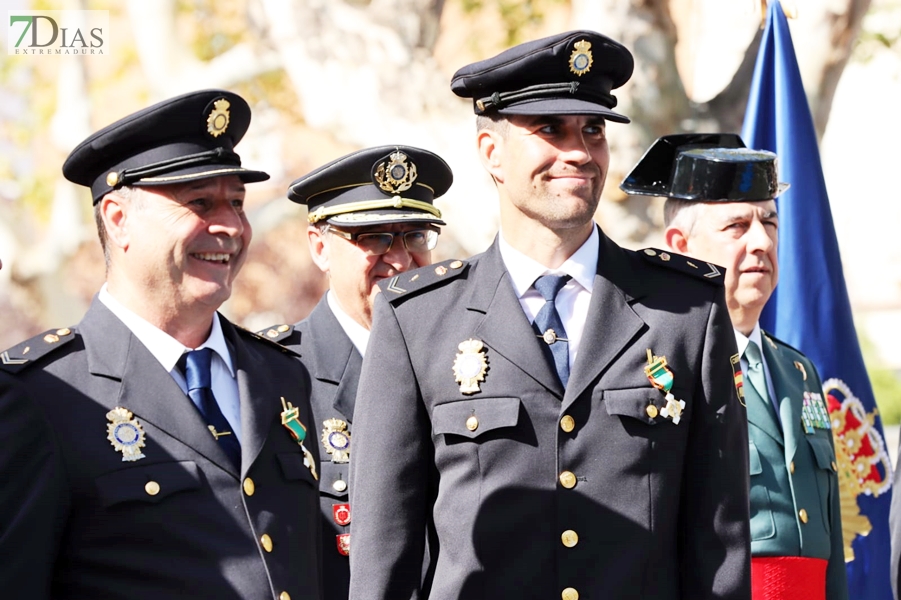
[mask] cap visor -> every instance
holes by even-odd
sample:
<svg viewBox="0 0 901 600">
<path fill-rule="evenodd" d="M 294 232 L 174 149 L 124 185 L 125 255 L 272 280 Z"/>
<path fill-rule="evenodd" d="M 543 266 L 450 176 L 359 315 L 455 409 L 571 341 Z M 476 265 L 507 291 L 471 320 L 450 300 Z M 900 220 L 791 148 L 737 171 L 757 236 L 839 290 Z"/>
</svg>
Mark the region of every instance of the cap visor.
<svg viewBox="0 0 901 600">
<path fill-rule="evenodd" d="M 326 219 L 328 223 L 338 226 L 349 227 L 407 223 L 447 225 L 441 218 L 421 211 L 409 211 L 388 209 L 358 212 L 351 212 L 335 215 Z"/>
<path fill-rule="evenodd" d="M 601 105 L 583 100 L 571 98 L 547 98 L 543 99 L 533 99 L 515 103 L 498 110 L 497 114 L 508 115 L 597 115 L 614 122 L 625 123 L 631 123 L 629 118 Z"/>
</svg>

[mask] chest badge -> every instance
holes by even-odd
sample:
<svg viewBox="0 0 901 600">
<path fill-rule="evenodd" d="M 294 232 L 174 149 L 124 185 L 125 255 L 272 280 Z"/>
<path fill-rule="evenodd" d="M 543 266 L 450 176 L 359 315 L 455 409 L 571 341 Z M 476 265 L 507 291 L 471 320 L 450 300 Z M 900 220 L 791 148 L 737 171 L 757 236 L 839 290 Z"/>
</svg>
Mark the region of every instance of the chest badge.
<svg viewBox="0 0 901 600">
<path fill-rule="evenodd" d="M 321 435 L 321 439 L 326 451 L 331 457 L 332 463 L 347 463 L 350 459 L 350 432 L 347 431 L 348 425 L 345 421 L 335 418 L 331 418 L 323 422 L 323 430 Z"/>
<path fill-rule="evenodd" d="M 469 339 L 457 345 L 460 352 L 456 355 L 453 367 L 456 382 L 460 384 L 460 391 L 464 394 L 472 394 L 480 392 L 479 382 L 484 381 L 488 366 L 483 343 L 479 340 Z"/>
<path fill-rule="evenodd" d="M 122 407 L 116 407 L 107 413 L 106 417 L 110 422 L 107 427 L 108 431 L 108 439 L 117 452 L 122 452 L 122 462 L 132 462 L 146 457 L 140 450 L 145 446 L 145 434 L 139 421 L 135 419 L 132 412 Z"/>
<path fill-rule="evenodd" d="M 281 415 L 281 422 L 298 444 L 304 456 L 304 466 L 308 468 L 316 481 L 319 479 L 314 459 L 312 455 L 305 447 L 303 443 L 306 436 L 306 427 L 299 421 L 299 409 L 290 403 L 285 401 L 284 397 L 281 397 L 283 408 Z"/>
<path fill-rule="evenodd" d="M 674 375 L 667 365 L 666 356 L 654 356 L 651 349 L 647 349 L 647 353 L 648 365 L 643 369 L 653 387 L 660 390 L 665 393 L 666 404 L 663 409 L 659 411 L 660 416 L 671 419 L 674 424 L 678 424 L 686 405 L 684 401 L 676 399 L 671 392 L 674 380 Z"/>
</svg>

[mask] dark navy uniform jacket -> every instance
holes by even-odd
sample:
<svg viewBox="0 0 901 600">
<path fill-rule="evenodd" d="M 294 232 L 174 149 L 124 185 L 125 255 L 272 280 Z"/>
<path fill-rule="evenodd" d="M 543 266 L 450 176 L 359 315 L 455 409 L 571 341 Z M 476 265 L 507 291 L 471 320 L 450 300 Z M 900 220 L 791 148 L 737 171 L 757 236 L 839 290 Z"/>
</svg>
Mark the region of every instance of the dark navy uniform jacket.
<svg viewBox="0 0 901 600">
<path fill-rule="evenodd" d="M 335 317 L 324 296 L 308 317 L 294 326 L 293 331 L 286 332 L 275 339 L 300 355 L 312 378 L 312 425 L 309 429 L 310 443 L 319 445 L 326 419 L 338 419 L 348 426 L 342 431 L 350 437 L 356 393 L 363 359 Z M 342 525 L 337 521 L 346 522 L 346 516 L 335 512 L 349 503 L 349 463 L 333 461 L 333 457 L 321 445 L 319 449 L 322 459 L 320 473 L 320 501 L 323 523 L 322 549 L 324 582 L 323 598 L 327 600 L 346 600 L 348 596 L 349 578 L 349 558 L 339 550 L 339 537 L 350 533 L 350 524 Z M 352 441 L 350 457 L 354 455 Z"/>
<path fill-rule="evenodd" d="M 404 273 L 386 284 L 376 302 L 375 318 L 356 401 L 351 498 L 354 510 L 351 600 L 422 598 L 441 599 L 625 599 L 750 599 L 750 560 L 747 415 L 737 396 L 730 359 L 737 351 L 718 268 L 662 252 L 637 253 L 620 248 L 602 233 L 596 278 L 579 353 L 564 391 L 518 301 L 496 244 L 459 268 L 448 262 Z M 664 394 L 650 383 L 644 371 L 648 351 L 666 358 L 674 377 L 673 395 L 687 403 L 679 425 L 657 413 L 665 405 Z M 482 341 L 487 368 L 478 393 L 463 394 L 453 368 L 462 341 Z M 424 593 L 420 575 L 426 540 L 433 538 L 430 591 Z"/>
<path fill-rule="evenodd" d="M 282 398 L 300 408 L 300 422 L 310 424 L 309 377 L 296 359 L 278 347 L 221 320 L 236 371 L 242 422 L 242 465 L 240 471 L 233 466 L 186 395 L 149 350 L 97 299 L 78 326 L 33 339 L 4 353 L 0 373 L 0 593 L 7 599 L 85 598 L 133 600 L 207 598 L 253 600 L 320 598 L 320 527 L 317 483 L 304 463 L 300 448 L 281 424 Z M 116 406 L 131 410 L 145 434 L 144 458 L 127 463 L 107 438 L 108 412 Z M 306 443 L 318 463 L 317 444 Z"/>
</svg>

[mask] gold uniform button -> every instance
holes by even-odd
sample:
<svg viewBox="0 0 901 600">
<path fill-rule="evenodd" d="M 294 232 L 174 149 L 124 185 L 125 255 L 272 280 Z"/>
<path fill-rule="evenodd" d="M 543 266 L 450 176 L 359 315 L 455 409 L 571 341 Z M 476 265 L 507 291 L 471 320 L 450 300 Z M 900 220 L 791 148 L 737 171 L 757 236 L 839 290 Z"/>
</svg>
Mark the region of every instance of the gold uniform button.
<svg viewBox="0 0 901 600">
<path fill-rule="evenodd" d="M 656 406 L 652 404 L 647 407 L 646 410 L 647 415 L 652 419 L 657 417 L 659 413 L 659 412 Z"/>
<path fill-rule="evenodd" d="M 576 476 L 572 472 L 568 471 L 563 471 L 559 476 L 560 484 L 565 488 L 570 489 L 576 486 Z"/>
<path fill-rule="evenodd" d="M 565 530 L 561 535 L 561 539 L 564 546 L 568 548 L 571 548 L 577 545 L 579 540 L 578 535 L 575 531 L 571 530 Z"/>
<path fill-rule="evenodd" d="M 57 335 L 53 334 L 46 334 L 43 339 L 46 343 L 50 344 L 55 343 L 59 341 L 59 337 Z"/>
<path fill-rule="evenodd" d="M 560 426 L 563 431 L 568 433 L 573 431 L 575 426 L 575 422 L 573 418 L 569 415 L 564 415 L 561 419 Z"/>
<path fill-rule="evenodd" d="M 290 328 L 287 324 L 283 324 L 279 326 L 278 325 L 277 331 L 281 333 L 287 332 Z"/>
<path fill-rule="evenodd" d="M 578 591 L 574 588 L 568 587 L 563 590 L 561 595 L 563 600 L 578 600 L 579 596 Z"/>
<path fill-rule="evenodd" d="M 334 490 L 338 492 L 342 492 L 346 491 L 347 487 L 346 481 L 340 479 L 333 482 L 332 486 Z"/>
<path fill-rule="evenodd" d="M 155 496 L 159 493 L 161 489 L 159 484 L 155 481 L 150 481 L 145 484 L 144 488 L 146 493 L 151 496 Z"/>
<path fill-rule="evenodd" d="M 792 461 L 789 466 L 790 473 L 793 474 L 795 470 L 795 465 L 793 461 Z"/>
<path fill-rule="evenodd" d="M 279 596 L 279 600 L 291 600 L 291 598 L 287 591 L 282 591 Z"/>
<path fill-rule="evenodd" d="M 65 336 L 70 334 L 71 332 L 72 331 L 68 328 L 63 328 L 57 330 L 56 334 L 60 336 Z"/>
<path fill-rule="evenodd" d="M 260 539 L 260 542 L 263 548 L 267 553 L 271 553 L 273 548 L 273 543 L 271 537 L 267 534 L 263 534 Z"/>
<path fill-rule="evenodd" d="M 247 496 L 252 496 L 255 491 L 255 485 L 252 479 L 248 477 L 243 482 L 243 490 Z"/>
<path fill-rule="evenodd" d="M 465 421 L 466 428 L 470 431 L 474 431 L 478 428 L 479 424 L 479 419 L 475 416 L 471 416 Z"/>
<path fill-rule="evenodd" d="M 449 266 L 453 269 L 458 269 L 462 267 L 463 266 L 463 262 L 459 260 L 454 260 L 456 261 L 451 262 Z"/>
<path fill-rule="evenodd" d="M 806 524 L 808 521 L 808 515 L 806 510 L 802 508 L 799 512 L 799 516 L 801 521 Z"/>
</svg>

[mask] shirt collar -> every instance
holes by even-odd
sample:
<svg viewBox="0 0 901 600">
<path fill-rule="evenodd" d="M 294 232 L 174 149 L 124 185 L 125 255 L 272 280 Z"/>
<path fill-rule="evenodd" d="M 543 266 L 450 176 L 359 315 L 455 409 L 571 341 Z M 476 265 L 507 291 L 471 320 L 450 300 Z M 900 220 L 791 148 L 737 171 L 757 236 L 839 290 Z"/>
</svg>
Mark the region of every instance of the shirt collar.
<svg viewBox="0 0 901 600">
<path fill-rule="evenodd" d="M 754 341 L 762 353 L 763 348 L 762 341 L 762 334 L 758 321 L 755 326 L 750 335 L 746 336 L 736 329 L 734 331 L 739 356 L 743 357 L 749 341 Z"/>
<path fill-rule="evenodd" d="M 160 363 L 167 372 L 171 372 L 175 367 L 181 355 L 192 349 L 186 347 L 180 342 L 165 332 L 150 323 L 129 309 L 115 298 L 108 290 L 108 286 L 105 282 L 98 295 L 98 299 L 129 329 Z M 234 370 L 230 354 L 219 319 L 213 317 L 210 335 L 207 339 L 199 348 L 209 347 L 218 354 L 229 371 L 230 375 L 234 378 Z"/>
<path fill-rule="evenodd" d="M 326 294 L 327 303 L 344 331 L 361 356 L 365 356 L 365 350 L 369 340 L 370 331 L 361 325 L 347 314 L 340 306 L 337 300 L 330 289 Z"/>
<path fill-rule="evenodd" d="M 569 275 L 578 283 L 590 293 L 592 290 L 597 268 L 600 241 L 597 227 L 593 226 L 589 238 L 557 269 L 550 269 L 512 247 L 504 238 L 502 230 L 499 236 L 499 249 L 503 261 L 511 278 L 515 291 L 520 298 L 529 291 L 537 278 L 548 273 Z"/>
</svg>

